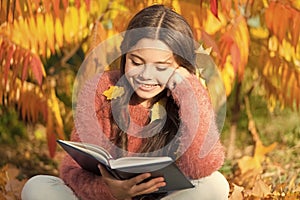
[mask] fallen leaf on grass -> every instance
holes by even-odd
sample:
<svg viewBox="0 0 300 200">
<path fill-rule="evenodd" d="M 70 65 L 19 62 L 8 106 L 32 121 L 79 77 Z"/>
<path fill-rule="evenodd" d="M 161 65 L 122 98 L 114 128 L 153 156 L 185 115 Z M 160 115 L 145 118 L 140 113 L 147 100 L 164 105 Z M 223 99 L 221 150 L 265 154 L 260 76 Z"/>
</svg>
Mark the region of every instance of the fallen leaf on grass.
<svg viewBox="0 0 300 200">
<path fill-rule="evenodd" d="M 233 191 L 229 199 L 230 200 L 241 200 L 243 199 L 243 195 L 242 193 L 244 189 L 244 187 L 239 186 L 235 184 L 233 184 Z"/>
<path fill-rule="evenodd" d="M 1 175 L 1 179 L 0 183 L 2 195 L 0 197 L 5 199 L 8 200 L 13 199 L 11 200 L 16 200 L 20 199 L 20 192 L 22 189 L 24 185 L 26 180 L 21 180 L 23 181 L 18 180 L 17 178 L 19 174 L 19 168 L 18 170 L 15 166 L 8 164 L 3 167 L 2 168 L 0 173 Z"/>
<path fill-rule="evenodd" d="M 262 197 L 266 197 L 267 195 L 271 194 L 271 190 L 270 188 L 263 180 L 259 179 L 254 185 L 254 186 L 251 192 L 253 196 L 260 197 L 260 198 Z"/>
<path fill-rule="evenodd" d="M 238 165 L 241 171 L 241 174 L 244 174 L 249 171 L 254 170 L 260 172 L 262 171 L 262 168 L 260 159 L 257 157 L 244 156 L 243 158 L 242 156 L 242 158 L 238 160 Z"/>
<path fill-rule="evenodd" d="M 5 191 L 5 186 L 7 182 L 7 174 L 8 166 L 6 165 L 4 166 L 0 169 L 0 191 L 1 193 Z"/>
<path fill-rule="evenodd" d="M 264 146 L 261 142 L 260 140 L 256 142 L 254 156 L 245 156 L 238 160 L 238 165 L 240 169 L 242 174 L 243 174 L 248 171 L 254 169 L 260 171 L 262 170 L 262 168 L 261 164 L 265 159 L 266 154 L 272 151 L 277 145 L 277 143 L 274 143 L 268 146 Z"/>
</svg>

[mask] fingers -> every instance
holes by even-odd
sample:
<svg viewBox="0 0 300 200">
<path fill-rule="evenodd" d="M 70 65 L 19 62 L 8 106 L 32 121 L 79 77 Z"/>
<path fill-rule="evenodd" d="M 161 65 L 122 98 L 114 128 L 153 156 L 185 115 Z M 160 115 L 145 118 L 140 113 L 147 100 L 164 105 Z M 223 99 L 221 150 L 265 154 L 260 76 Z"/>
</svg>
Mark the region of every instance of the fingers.
<svg viewBox="0 0 300 200">
<path fill-rule="evenodd" d="M 178 67 L 177 66 L 171 75 L 167 83 L 167 87 L 171 90 L 175 89 L 176 85 L 180 83 L 186 78 L 190 75 L 190 74 L 186 68 L 179 66 Z"/>
<path fill-rule="evenodd" d="M 139 175 L 133 178 L 128 180 L 128 184 L 132 187 L 140 183 L 151 176 L 151 174 L 149 173 L 146 173 Z"/>
<path fill-rule="evenodd" d="M 175 88 L 176 84 L 175 75 L 176 75 L 176 71 L 179 67 L 178 65 L 173 71 L 169 78 L 167 82 L 167 87 L 171 90 L 173 90 Z"/>
<path fill-rule="evenodd" d="M 147 182 L 136 186 L 136 191 L 137 195 L 144 194 L 148 194 L 159 190 L 160 187 L 164 187 L 166 184 L 163 177 L 157 177 L 159 178 L 154 178 Z"/>
<path fill-rule="evenodd" d="M 114 179 L 104 166 L 100 165 L 98 165 L 98 167 L 105 183 L 110 187 L 114 196 L 121 196 L 123 197 L 130 196 L 132 197 L 144 194 L 148 194 L 157 191 L 160 187 L 164 187 L 166 184 L 163 177 L 159 177 L 150 179 L 149 181 L 142 183 L 142 182 L 151 177 L 151 173 L 146 173 L 142 174 L 130 179 L 126 180 L 118 180 Z"/>
<path fill-rule="evenodd" d="M 148 175 L 142 176 L 140 174 L 140 176 L 137 181 L 136 179 L 135 181 L 137 184 L 136 184 L 132 186 L 131 191 L 132 195 L 135 196 L 143 194 L 148 194 L 159 190 L 159 188 L 165 186 L 166 184 L 163 177 L 154 178 L 144 183 L 142 183 L 141 184 L 142 181 L 140 180 L 145 180 L 145 177 L 149 177 Z M 141 183 L 139 185 L 138 183 Z M 144 175 L 143 173 L 142 175 Z"/>
</svg>

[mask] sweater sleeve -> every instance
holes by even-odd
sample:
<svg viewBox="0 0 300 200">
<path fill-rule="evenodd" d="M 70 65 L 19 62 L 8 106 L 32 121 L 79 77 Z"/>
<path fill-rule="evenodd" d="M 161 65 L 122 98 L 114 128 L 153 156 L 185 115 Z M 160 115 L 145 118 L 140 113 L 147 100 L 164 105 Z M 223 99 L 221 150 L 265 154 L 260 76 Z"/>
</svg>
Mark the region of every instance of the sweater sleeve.
<svg viewBox="0 0 300 200">
<path fill-rule="evenodd" d="M 207 176 L 221 167 L 224 161 L 224 150 L 219 139 L 219 132 L 216 125 L 215 115 L 209 96 L 208 92 L 200 82 L 197 77 L 193 75 L 177 85 L 175 89 L 172 91 L 172 95 L 175 101 L 179 106 L 179 114 L 181 121 L 180 129 L 182 134 L 181 139 L 181 145 L 179 150 L 180 154 L 177 163 L 180 169 L 191 179 L 196 179 Z M 204 143 L 209 143 L 209 145 L 204 145 Z"/>
<path fill-rule="evenodd" d="M 101 176 L 96 175 L 87 171 L 83 169 L 68 155 L 66 155 L 61 164 L 60 171 L 60 177 L 64 180 L 65 184 L 69 186 L 80 199 L 85 200 L 92 200 L 96 199 L 103 200 L 116 200 L 110 193 L 109 189 L 103 181 Z M 76 132 L 74 130 L 72 140 L 77 141 L 78 137 L 76 140 L 75 138 Z"/>
<path fill-rule="evenodd" d="M 91 143 L 98 145 L 102 145 L 105 143 L 104 139 L 110 137 L 110 127 L 105 127 L 109 124 L 107 115 L 103 117 L 98 115 L 106 114 L 100 111 L 108 109 L 103 108 L 109 106 L 102 94 L 102 92 L 115 82 L 117 75 L 113 73 L 105 73 L 98 76 L 87 82 L 79 94 L 77 102 L 75 117 L 75 127 L 71 135 L 71 141 L 79 141 Z M 94 174 L 83 169 L 67 154 L 62 161 L 60 167 L 60 176 L 64 181 L 74 192 L 81 200 L 92 200 L 96 199 L 103 200 L 115 200 L 106 184 L 103 182 L 102 177 Z M 108 129 L 107 131 L 103 130 L 106 128 Z M 109 110 L 105 113 L 108 114 Z"/>
</svg>

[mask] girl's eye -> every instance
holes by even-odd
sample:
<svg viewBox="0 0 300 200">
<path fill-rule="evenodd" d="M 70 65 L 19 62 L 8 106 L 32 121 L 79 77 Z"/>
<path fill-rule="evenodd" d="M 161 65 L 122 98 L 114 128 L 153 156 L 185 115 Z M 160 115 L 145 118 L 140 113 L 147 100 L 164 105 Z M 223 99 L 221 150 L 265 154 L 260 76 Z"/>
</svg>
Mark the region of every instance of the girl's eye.
<svg viewBox="0 0 300 200">
<path fill-rule="evenodd" d="M 131 60 L 132 64 L 136 66 L 144 65 L 142 64 L 144 63 L 133 61 L 135 60 Z"/>
<path fill-rule="evenodd" d="M 169 65 L 167 64 L 160 64 L 162 65 L 157 65 L 155 66 L 158 71 L 164 71 L 168 69 Z"/>
</svg>

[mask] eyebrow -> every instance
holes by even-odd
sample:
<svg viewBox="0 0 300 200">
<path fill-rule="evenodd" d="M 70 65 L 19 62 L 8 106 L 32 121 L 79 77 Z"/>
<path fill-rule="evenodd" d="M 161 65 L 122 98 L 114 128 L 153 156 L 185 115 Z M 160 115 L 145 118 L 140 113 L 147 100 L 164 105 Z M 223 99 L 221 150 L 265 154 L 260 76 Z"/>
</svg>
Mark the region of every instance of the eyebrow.
<svg viewBox="0 0 300 200">
<path fill-rule="evenodd" d="M 173 57 L 171 56 L 169 57 L 163 61 L 158 61 L 153 63 L 160 64 L 170 64 L 169 60 Z M 129 53 L 128 55 L 134 57 L 135 57 L 143 61 L 144 62 L 146 61 L 141 57 L 140 56 L 133 53 Z"/>
</svg>

